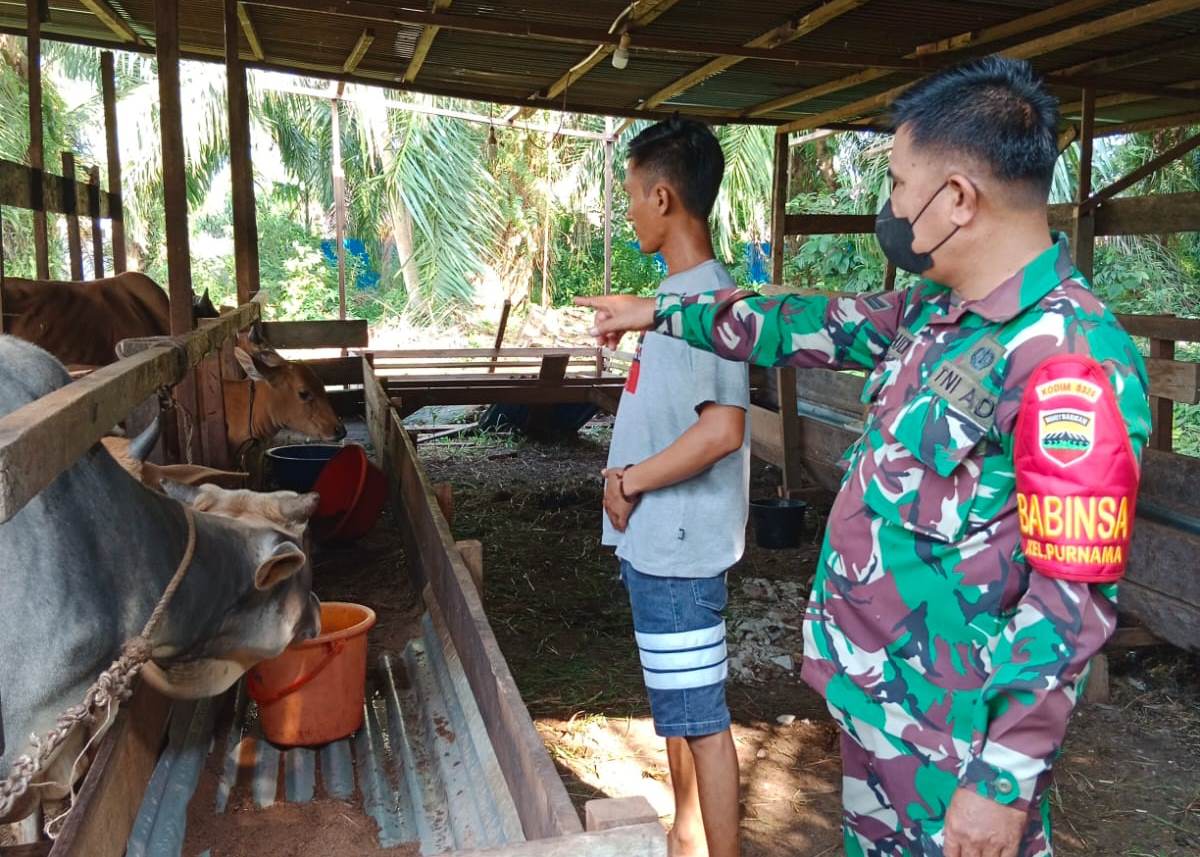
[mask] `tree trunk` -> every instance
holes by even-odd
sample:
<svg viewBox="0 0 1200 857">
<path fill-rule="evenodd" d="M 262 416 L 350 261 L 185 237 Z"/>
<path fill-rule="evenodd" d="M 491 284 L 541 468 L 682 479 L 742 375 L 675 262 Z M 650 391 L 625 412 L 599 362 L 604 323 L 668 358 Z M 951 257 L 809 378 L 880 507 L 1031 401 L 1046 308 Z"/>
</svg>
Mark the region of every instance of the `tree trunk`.
<svg viewBox="0 0 1200 857">
<path fill-rule="evenodd" d="M 547 195 L 544 211 L 544 224 L 542 242 L 542 263 L 541 268 L 542 280 L 541 295 L 543 307 L 551 307 L 551 286 L 549 274 L 551 230 L 550 209 L 549 197 Z"/>
<path fill-rule="evenodd" d="M 409 306 L 416 312 L 428 314 L 428 308 L 420 293 L 421 284 L 419 267 L 415 259 L 412 216 L 401 199 L 393 200 L 391 216 L 393 233 L 402 273 Z"/>
<path fill-rule="evenodd" d="M 831 194 L 838 189 L 837 175 L 835 169 L 832 149 L 827 144 L 827 140 L 823 138 L 815 141 L 815 151 L 819 171 L 824 181 L 826 190 Z"/>
</svg>

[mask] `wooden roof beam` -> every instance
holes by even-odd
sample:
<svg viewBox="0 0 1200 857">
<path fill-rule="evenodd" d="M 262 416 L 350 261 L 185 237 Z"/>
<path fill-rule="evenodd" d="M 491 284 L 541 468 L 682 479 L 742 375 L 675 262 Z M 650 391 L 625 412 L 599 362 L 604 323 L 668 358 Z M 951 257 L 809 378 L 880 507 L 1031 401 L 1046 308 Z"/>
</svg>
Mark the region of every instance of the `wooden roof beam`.
<svg viewBox="0 0 1200 857">
<path fill-rule="evenodd" d="M 1055 75 L 1072 76 L 1100 75 L 1137 66 L 1151 64 L 1195 47 L 1200 39 L 1200 33 L 1194 32 L 1179 38 L 1156 44 L 1143 46 L 1131 51 L 1124 51 L 1101 57 L 1057 70 Z"/>
<path fill-rule="evenodd" d="M 80 0 L 81 4 L 91 12 L 121 40 L 128 43 L 144 45 L 144 41 L 141 37 L 123 17 L 105 0 Z"/>
<path fill-rule="evenodd" d="M 436 25 L 428 25 L 423 28 L 415 46 L 413 55 L 406 68 L 403 78 L 404 82 L 411 83 L 416 79 L 428 56 L 429 52 L 436 37 L 441 28 Z M 452 0 L 431 0 L 430 11 L 435 13 L 443 11 L 451 5 Z"/>
<path fill-rule="evenodd" d="M 583 59 L 568 70 L 544 90 L 531 94 L 529 98 L 540 98 L 553 99 L 563 94 L 567 89 L 613 53 L 616 46 L 609 44 L 600 44 Z M 633 16 L 624 29 L 634 31 L 647 26 L 672 8 L 681 0 L 642 0 L 634 9 Z M 505 113 L 502 119 L 507 122 L 526 117 L 534 111 L 531 107 L 514 107 Z"/>
<path fill-rule="evenodd" d="M 869 0 L 830 0 L 799 19 L 794 18 L 746 42 L 743 47 L 773 49 L 800 38 L 839 17 L 865 4 Z M 719 56 L 661 88 L 642 102 L 641 107 L 652 109 L 743 61 L 741 57 Z"/>
<path fill-rule="evenodd" d="M 375 33 L 373 29 L 367 28 L 362 31 L 351 52 L 343 64 L 342 70 L 347 74 L 353 74 L 356 70 L 369 49 L 375 38 Z"/>
<path fill-rule="evenodd" d="M 1059 3 L 1047 9 L 994 26 L 958 34 L 945 39 L 920 45 L 904 56 L 906 60 L 952 52 L 984 45 L 1062 21 L 1112 2 L 1112 0 L 1070 0 L 1070 2 Z M 763 116 L 820 97 L 864 84 L 887 76 L 891 72 L 881 68 L 869 68 L 859 72 L 759 104 L 744 112 L 749 117 Z"/>
<path fill-rule="evenodd" d="M 1097 136 L 1109 136 L 1119 134 L 1127 134 L 1150 131 L 1200 124 L 1200 111 L 1190 111 L 1182 113 L 1159 117 L 1116 124 L 1104 127 L 1103 130 L 1097 129 Z"/>
<path fill-rule="evenodd" d="M 1023 59 L 1029 59 L 1081 43 L 1200 8 L 1200 0 L 1157 0 L 1118 13 L 1028 41 L 999 51 L 1001 55 Z M 779 126 L 778 133 L 809 130 L 820 127 L 827 122 L 840 121 L 859 117 L 887 106 L 896 96 L 911 84 L 907 83 L 870 97 Z"/>
<path fill-rule="evenodd" d="M 265 55 L 258 34 L 244 2 L 237 2 L 237 13 L 240 24 L 254 59 L 261 62 L 265 60 Z"/>
</svg>

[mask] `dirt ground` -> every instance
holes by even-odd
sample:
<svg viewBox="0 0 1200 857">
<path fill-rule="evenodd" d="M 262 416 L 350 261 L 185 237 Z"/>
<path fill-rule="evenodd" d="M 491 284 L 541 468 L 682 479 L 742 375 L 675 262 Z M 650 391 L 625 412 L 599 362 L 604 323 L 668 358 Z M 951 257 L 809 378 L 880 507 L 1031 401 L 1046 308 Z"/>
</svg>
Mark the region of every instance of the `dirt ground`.
<svg viewBox="0 0 1200 857">
<path fill-rule="evenodd" d="M 485 606 L 523 696 L 577 806 L 596 796 L 645 795 L 669 825 L 672 809 L 665 753 L 653 732 L 632 637 L 628 604 L 610 552 L 599 545 L 601 480 L 610 427 L 593 422 L 573 444 L 545 445 L 498 436 L 459 437 L 420 445 L 422 459 L 432 479 L 455 486 L 455 537 L 480 539 L 485 547 Z M 766 551 L 755 547 L 751 534 L 745 559 L 730 573 L 730 658 L 741 658 L 728 692 L 742 771 L 744 853 L 749 857 L 840 854 L 840 771 L 835 730 L 821 700 L 799 681 L 800 620 L 817 553 L 818 525 L 809 544 L 797 550 Z M 1052 796 L 1058 854 L 1176 857 L 1200 852 L 1200 661 L 1164 646 L 1118 657 L 1112 662 L 1112 703 L 1082 705 L 1074 718 Z M 752 496 L 773 496 L 778 473 L 755 462 Z"/>
</svg>

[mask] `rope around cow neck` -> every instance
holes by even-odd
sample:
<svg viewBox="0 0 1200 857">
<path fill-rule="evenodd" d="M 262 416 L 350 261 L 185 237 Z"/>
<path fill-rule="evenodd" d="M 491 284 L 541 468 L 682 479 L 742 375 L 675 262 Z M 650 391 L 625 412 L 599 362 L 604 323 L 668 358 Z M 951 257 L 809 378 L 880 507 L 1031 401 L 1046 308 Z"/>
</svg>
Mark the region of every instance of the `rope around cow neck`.
<svg viewBox="0 0 1200 857">
<path fill-rule="evenodd" d="M 153 651 L 151 639 L 192 562 L 196 544 L 196 527 L 193 510 L 185 505 L 184 510 L 188 533 L 186 549 L 174 574 L 139 635 L 127 641 L 122 647 L 120 656 L 103 672 L 86 692 L 82 702 L 65 710 L 57 719 L 54 728 L 42 736 L 30 735 L 32 754 L 19 756 L 14 762 L 6 779 L 0 782 L 0 818 L 5 817 L 28 790 L 33 780 L 77 726 L 92 723 L 100 710 L 125 701 L 132 694 L 134 681 Z"/>
</svg>

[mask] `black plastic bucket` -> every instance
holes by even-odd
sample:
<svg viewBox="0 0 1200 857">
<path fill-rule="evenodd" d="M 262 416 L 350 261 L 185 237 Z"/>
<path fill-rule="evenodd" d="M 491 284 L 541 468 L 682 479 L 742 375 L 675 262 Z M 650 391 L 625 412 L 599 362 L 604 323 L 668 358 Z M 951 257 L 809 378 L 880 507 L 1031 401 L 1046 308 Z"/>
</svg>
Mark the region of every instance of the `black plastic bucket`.
<svg viewBox="0 0 1200 857">
<path fill-rule="evenodd" d="M 273 447 L 267 451 L 266 456 L 270 463 L 271 476 L 275 484 L 281 489 L 303 493 L 311 490 L 326 463 L 343 448 L 342 444 L 297 444 Z"/>
<path fill-rule="evenodd" d="M 757 546 L 768 549 L 779 549 L 796 548 L 801 545 L 805 532 L 805 517 L 808 504 L 801 500 L 778 498 L 750 501 L 750 517 L 753 523 Z"/>
</svg>

